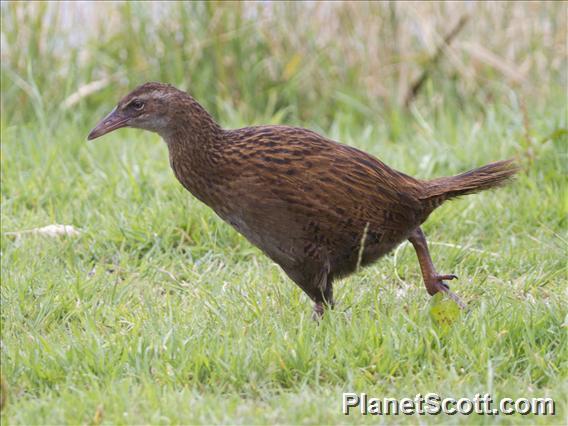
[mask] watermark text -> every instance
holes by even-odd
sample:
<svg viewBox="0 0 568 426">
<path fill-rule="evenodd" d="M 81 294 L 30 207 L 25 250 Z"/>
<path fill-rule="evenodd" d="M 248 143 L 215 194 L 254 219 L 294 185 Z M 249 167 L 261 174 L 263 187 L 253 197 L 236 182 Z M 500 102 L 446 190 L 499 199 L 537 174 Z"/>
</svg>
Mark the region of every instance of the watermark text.
<svg viewBox="0 0 568 426">
<path fill-rule="evenodd" d="M 555 401 L 551 398 L 503 398 L 495 402 L 490 394 L 477 394 L 472 398 L 463 397 L 458 399 L 452 398 L 441 398 L 438 394 L 430 393 L 424 395 L 418 394 L 413 398 L 376 398 L 370 397 L 365 393 L 343 393 L 342 406 L 342 412 L 346 415 L 357 412 L 363 415 L 436 415 L 442 414 L 451 415 L 459 414 L 466 415 L 476 414 L 489 415 L 511 415 L 517 413 L 523 415 L 555 415 Z"/>
</svg>

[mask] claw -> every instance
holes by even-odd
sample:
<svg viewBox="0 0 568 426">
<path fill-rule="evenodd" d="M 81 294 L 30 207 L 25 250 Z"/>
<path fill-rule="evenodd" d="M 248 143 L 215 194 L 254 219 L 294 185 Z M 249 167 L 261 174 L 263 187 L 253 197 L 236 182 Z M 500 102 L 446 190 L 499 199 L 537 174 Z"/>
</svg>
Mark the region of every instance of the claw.
<svg viewBox="0 0 568 426">
<path fill-rule="evenodd" d="M 432 296 L 437 293 L 440 292 L 448 292 L 449 290 L 449 285 L 436 277 L 426 285 L 428 293 Z"/>
<path fill-rule="evenodd" d="M 436 279 L 441 280 L 453 280 L 458 278 L 457 275 L 453 274 L 449 274 L 447 275 L 438 275 L 437 274 Z"/>
</svg>

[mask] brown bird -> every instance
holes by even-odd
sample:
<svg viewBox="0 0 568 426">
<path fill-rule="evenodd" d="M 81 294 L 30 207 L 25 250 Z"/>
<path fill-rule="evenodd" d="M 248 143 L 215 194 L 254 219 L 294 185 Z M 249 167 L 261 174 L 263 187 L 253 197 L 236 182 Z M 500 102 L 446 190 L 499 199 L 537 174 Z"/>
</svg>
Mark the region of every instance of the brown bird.
<svg viewBox="0 0 568 426">
<path fill-rule="evenodd" d="M 451 198 L 499 186 L 513 176 L 517 169 L 511 160 L 495 162 L 456 176 L 427 180 L 419 180 L 392 169 L 374 157 L 355 148 L 335 142 L 307 129 L 283 126 L 258 126 L 232 130 L 224 130 L 194 98 L 170 85 L 159 83 L 145 83 L 129 93 L 87 136 L 91 140 L 122 127 L 140 128 L 158 133 L 168 146 L 171 167 L 180 183 L 280 266 L 293 281 L 315 302 L 314 311 L 316 316 L 322 315 L 326 305 L 333 306 L 333 280 L 351 274 L 358 266 L 372 263 L 407 239 L 414 245 L 428 294 L 446 292 L 463 306 L 444 281 L 455 279 L 456 275 L 441 275 L 437 273 L 430 256 L 425 236 L 420 227 L 434 209 Z"/>
</svg>

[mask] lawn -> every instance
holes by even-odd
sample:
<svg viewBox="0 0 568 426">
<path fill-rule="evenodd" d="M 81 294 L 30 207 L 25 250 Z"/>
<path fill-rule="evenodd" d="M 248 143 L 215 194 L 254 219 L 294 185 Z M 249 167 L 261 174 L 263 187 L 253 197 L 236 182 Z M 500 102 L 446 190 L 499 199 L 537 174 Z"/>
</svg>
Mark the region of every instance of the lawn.
<svg viewBox="0 0 568 426">
<path fill-rule="evenodd" d="M 1 364 L 7 402 L 1 413 L 2 424 L 347 424 L 357 423 L 560 424 L 567 420 L 567 306 L 566 233 L 567 115 L 565 86 L 551 86 L 543 98 L 520 97 L 515 89 L 500 89 L 500 97 L 490 102 L 460 98 L 460 91 L 444 78 L 430 79 L 411 108 L 368 106 L 355 92 L 320 99 L 321 117 L 309 113 L 310 97 L 303 101 L 297 86 L 282 83 L 284 100 L 297 99 L 297 104 L 243 107 L 229 103 L 223 91 L 202 99 L 226 128 L 282 122 L 309 128 L 370 153 L 399 170 L 423 179 L 455 174 L 499 159 L 516 158 L 523 170 L 508 187 L 457 199 L 441 206 L 424 225 L 438 271 L 460 276 L 451 287 L 469 306 L 449 327 L 441 327 L 431 317 L 432 304 L 425 290 L 414 251 L 407 242 L 381 260 L 336 284 L 336 309 L 327 313 L 319 324 L 311 320 L 311 302 L 276 265 L 181 187 L 170 170 L 166 146 L 156 135 L 124 129 L 92 142 L 85 141 L 89 130 L 111 108 L 129 85 L 115 83 L 68 111 L 51 105 L 49 80 L 33 69 L 18 71 L 15 62 L 2 66 L 1 179 Z M 556 401 L 556 416 L 362 416 L 356 409 L 349 417 L 342 414 L 342 392 L 364 392 L 373 397 L 412 398 L 419 393 L 458 398 L 490 393 L 493 399 L 549 397 Z M 71 225 L 82 231 L 79 235 L 50 237 L 20 232 L 56 223 Z M 198 81 L 194 93 L 199 100 L 205 89 Z M 323 110 L 326 100 L 335 107 Z M 66 96 L 74 89 L 60 88 Z"/>
</svg>

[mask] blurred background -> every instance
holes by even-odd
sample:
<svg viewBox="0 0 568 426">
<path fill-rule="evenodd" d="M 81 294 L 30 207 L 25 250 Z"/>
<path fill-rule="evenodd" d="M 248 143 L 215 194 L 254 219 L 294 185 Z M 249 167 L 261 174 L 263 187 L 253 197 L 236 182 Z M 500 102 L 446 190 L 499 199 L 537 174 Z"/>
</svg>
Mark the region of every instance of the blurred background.
<svg viewBox="0 0 568 426">
<path fill-rule="evenodd" d="M 360 420 L 340 414 L 340 392 L 357 390 L 378 396 L 405 397 L 432 392 L 454 397 L 488 391 L 496 397 L 556 397 L 558 417 L 500 416 L 501 424 L 549 424 L 566 414 L 566 302 L 567 180 L 567 56 L 568 2 L 119 2 L 1 2 L 1 268 L 0 353 L 8 403 L 0 415 L 3 424 L 343 424 Z M 227 128 L 258 124 L 288 124 L 306 127 L 377 156 L 388 165 L 421 179 L 451 175 L 500 159 L 516 158 L 523 170 L 508 187 L 446 203 L 423 224 L 438 271 L 459 275 L 456 290 L 472 309 L 447 333 L 434 327 L 414 251 L 405 243 L 391 255 L 337 284 L 337 309 L 314 328 L 307 300 L 280 269 L 177 183 L 168 165 L 167 150 L 156 134 L 125 128 L 91 144 L 85 140 L 90 129 L 132 88 L 149 80 L 167 82 L 188 91 Z M 59 238 L 35 238 L 37 231 L 54 224 L 74 226 L 75 234 Z M 448 422 L 479 424 L 488 419 L 452 417 Z M 423 423 L 441 423 L 437 415 Z"/>
<path fill-rule="evenodd" d="M 388 113 L 395 132 L 398 114 L 416 103 L 427 109 L 439 105 L 485 110 L 489 104 L 513 101 L 532 112 L 537 111 L 555 94 L 566 89 L 566 50 L 567 10 L 565 2 L 328 2 L 265 2 L 251 3 L 215 2 L 192 3 L 172 2 L 147 3 L 49 2 L 26 3 L 2 2 L 2 122 L 18 123 L 36 120 L 51 127 L 62 114 L 75 114 L 103 103 L 107 107 L 139 83 L 150 80 L 168 82 L 189 91 L 221 121 L 236 117 L 244 122 L 270 122 L 315 123 L 322 128 L 330 126 L 340 111 L 347 110 L 355 124 L 366 124 Z"/>
</svg>

